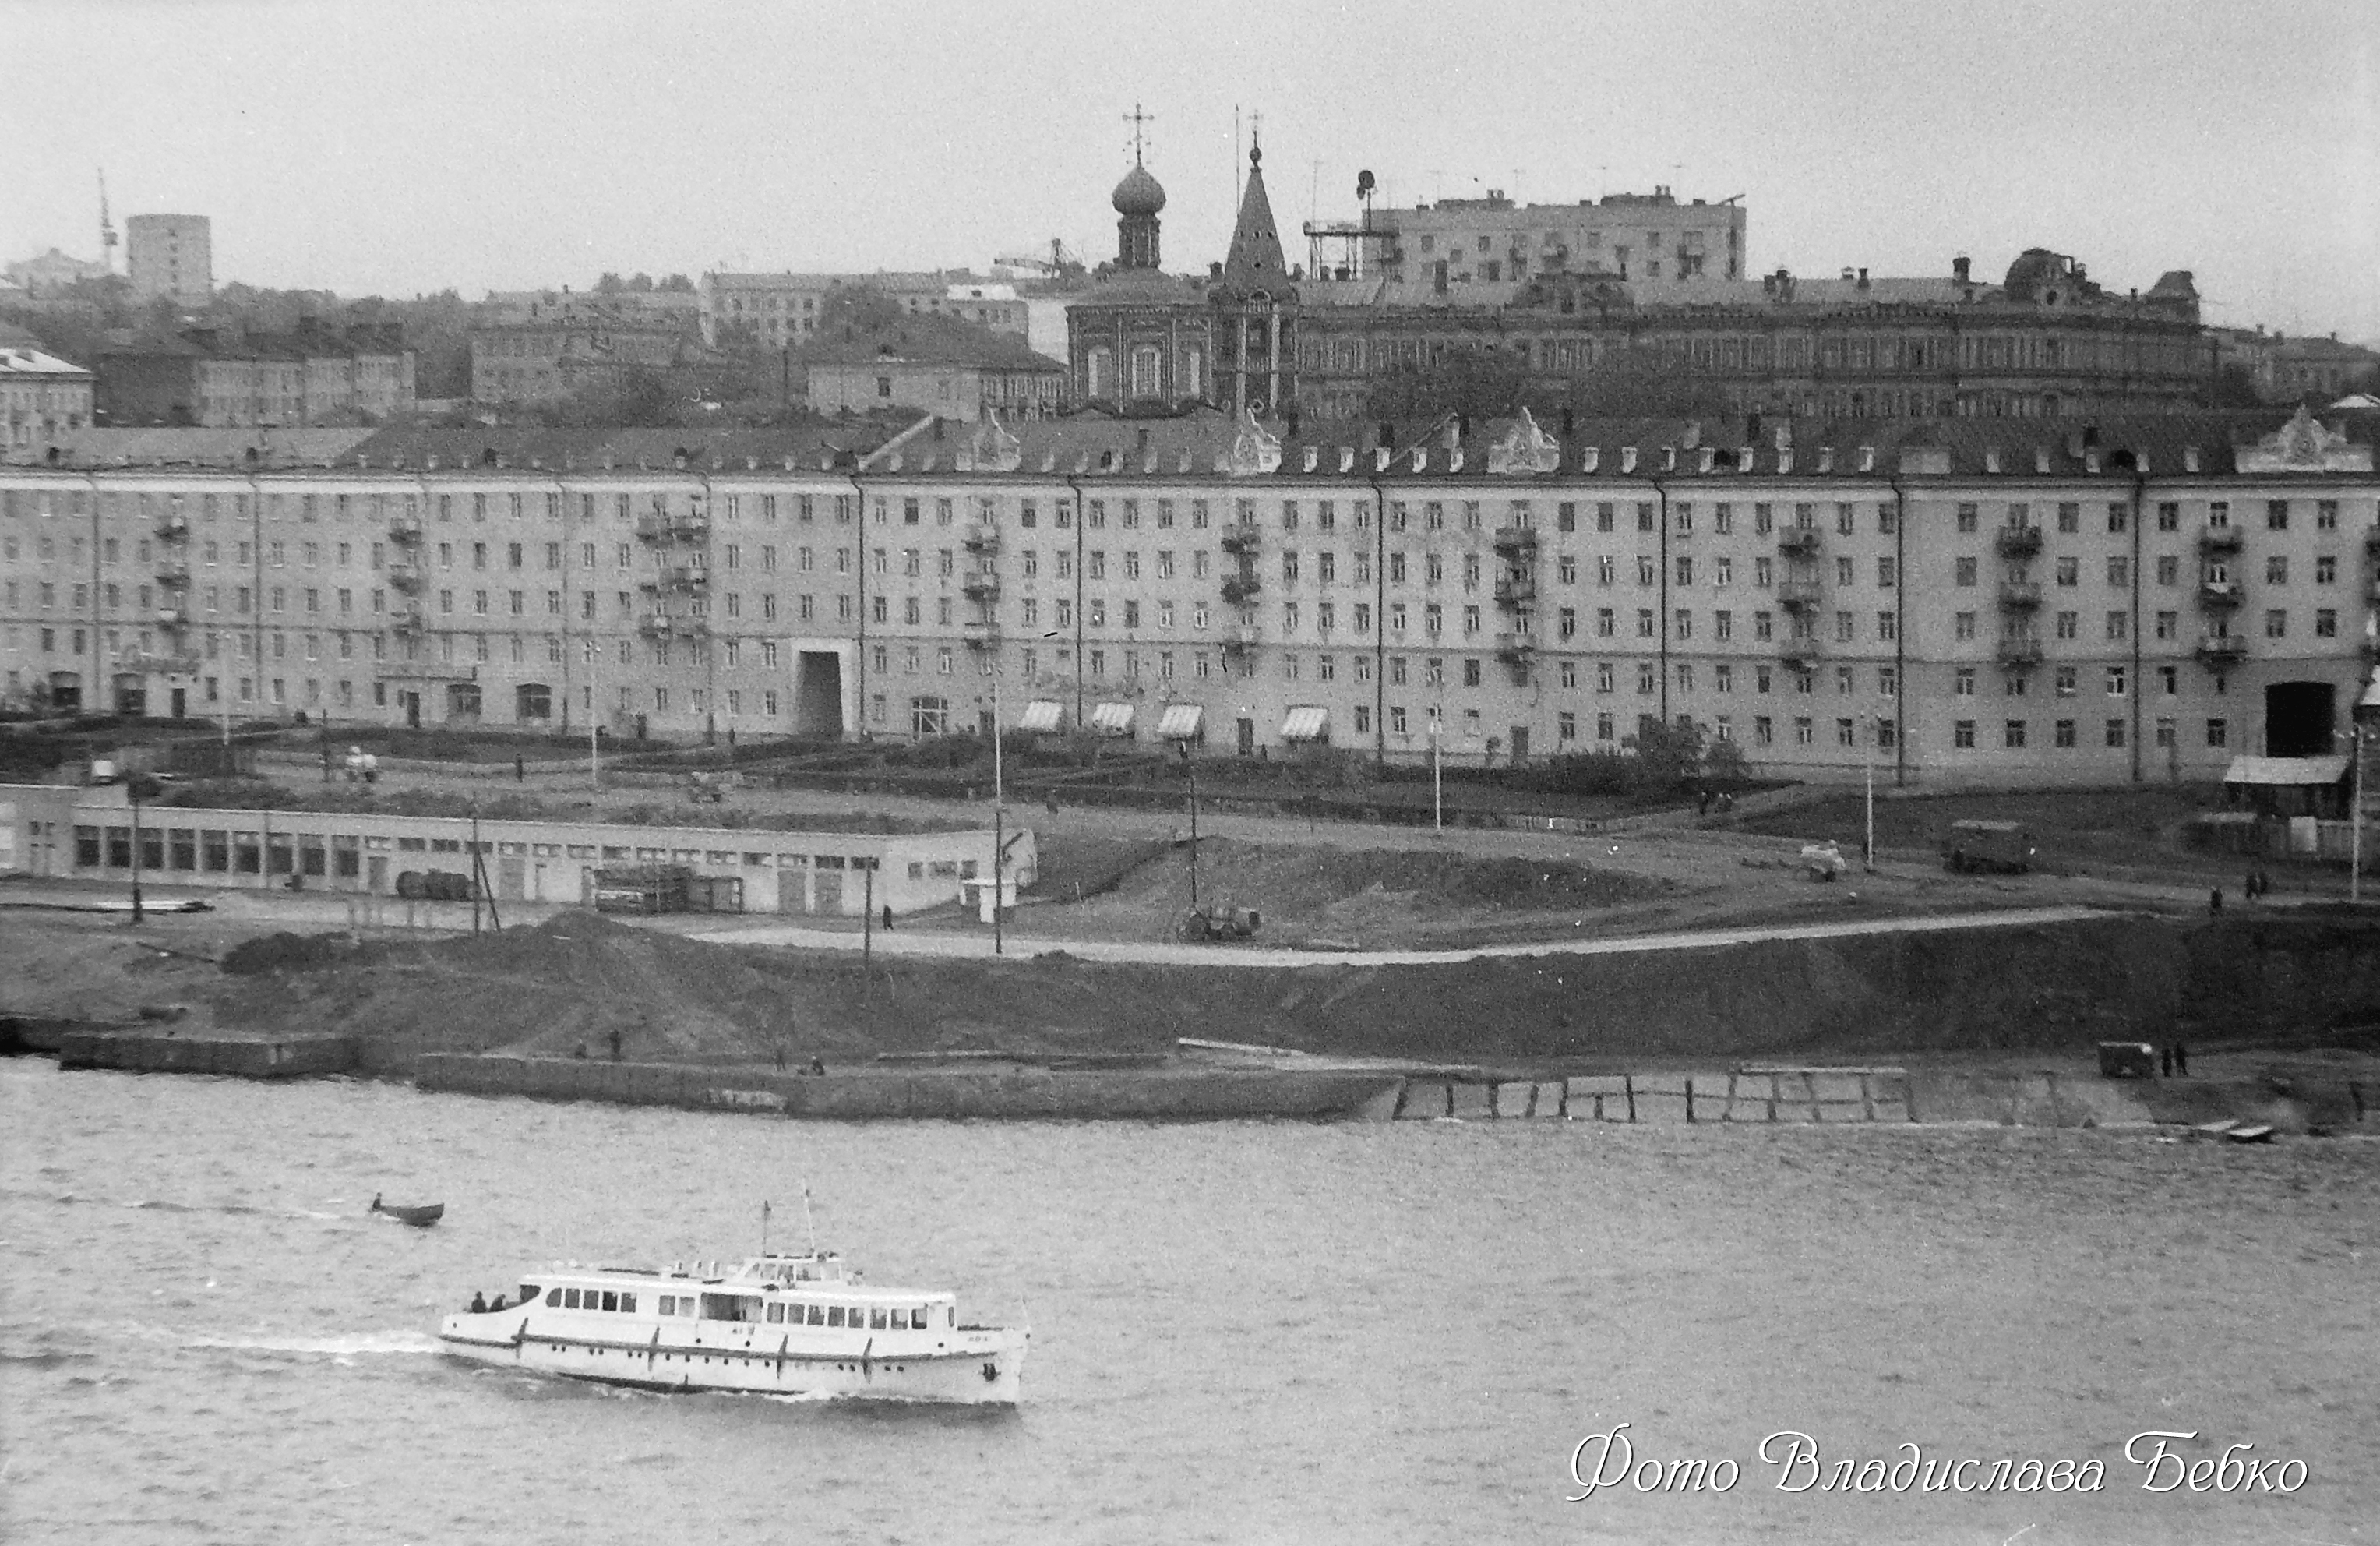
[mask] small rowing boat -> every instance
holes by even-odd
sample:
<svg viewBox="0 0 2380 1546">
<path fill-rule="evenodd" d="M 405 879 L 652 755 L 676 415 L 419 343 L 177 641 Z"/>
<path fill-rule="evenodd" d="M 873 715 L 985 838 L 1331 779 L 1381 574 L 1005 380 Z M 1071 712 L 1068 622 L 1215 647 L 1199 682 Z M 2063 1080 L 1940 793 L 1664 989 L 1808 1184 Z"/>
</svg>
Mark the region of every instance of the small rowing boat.
<svg viewBox="0 0 2380 1546">
<path fill-rule="evenodd" d="M 2259 1124 L 2235 1126 L 2224 1135 L 2231 1142 L 2244 1144 L 2271 1142 L 2277 1130 L 2270 1125 Z"/>
<path fill-rule="evenodd" d="M 419 1227 L 425 1227 L 436 1223 L 443 1215 L 443 1203 L 421 1205 L 385 1205 L 377 1193 L 370 1206 L 368 1212 L 399 1223 Z"/>
</svg>

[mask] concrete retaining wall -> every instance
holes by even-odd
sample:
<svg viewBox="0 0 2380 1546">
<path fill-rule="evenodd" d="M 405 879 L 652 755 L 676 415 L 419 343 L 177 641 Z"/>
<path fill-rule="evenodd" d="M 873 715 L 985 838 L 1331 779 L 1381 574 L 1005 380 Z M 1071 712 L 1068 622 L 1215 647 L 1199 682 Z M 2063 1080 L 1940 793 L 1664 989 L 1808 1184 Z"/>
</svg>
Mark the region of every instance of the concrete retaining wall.
<svg viewBox="0 0 2380 1546">
<path fill-rule="evenodd" d="M 100 1068 L 217 1075 L 262 1078 L 314 1077 L 349 1072 L 357 1065 L 358 1049 L 353 1038 L 331 1035 L 258 1038 L 178 1034 L 170 1030 L 70 1031 L 60 1038 L 58 1050 L 61 1068 Z"/>
<path fill-rule="evenodd" d="M 762 1070 L 585 1060 L 428 1054 L 416 1061 L 416 1084 L 424 1090 L 771 1113 L 792 1116 L 856 1120 L 914 1118 L 1130 1118 L 1185 1120 L 1261 1117 L 1383 1119 L 1392 1112 L 1401 1082 L 1394 1075 L 1325 1071 L 1226 1070 L 955 1072 L 952 1073 L 862 1071 L 817 1077 Z"/>
</svg>

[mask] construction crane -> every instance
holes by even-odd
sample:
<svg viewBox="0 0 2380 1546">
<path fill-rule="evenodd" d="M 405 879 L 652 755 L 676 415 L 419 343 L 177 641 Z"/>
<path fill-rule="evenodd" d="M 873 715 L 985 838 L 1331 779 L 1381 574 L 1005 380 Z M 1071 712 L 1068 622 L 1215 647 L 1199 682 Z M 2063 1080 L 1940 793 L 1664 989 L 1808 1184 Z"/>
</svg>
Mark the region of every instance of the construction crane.
<svg viewBox="0 0 2380 1546">
<path fill-rule="evenodd" d="M 118 237 L 110 214 L 103 168 L 99 168 L 98 173 L 100 201 L 100 237 L 103 253 L 103 269 L 113 274 L 113 250 L 118 243 Z"/>
</svg>

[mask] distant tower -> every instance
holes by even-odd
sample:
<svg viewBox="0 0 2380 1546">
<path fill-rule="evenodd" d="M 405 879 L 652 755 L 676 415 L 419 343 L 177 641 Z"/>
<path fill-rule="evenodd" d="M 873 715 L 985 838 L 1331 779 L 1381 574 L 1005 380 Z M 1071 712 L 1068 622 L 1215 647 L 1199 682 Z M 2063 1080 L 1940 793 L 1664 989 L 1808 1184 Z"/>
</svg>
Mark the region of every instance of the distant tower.
<svg viewBox="0 0 2380 1546">
<path fill-rule="evenodd" d="M 100 237 L 103 253 L 103 269 L 108 273 L 113 274 L 113 250 L 118 243 L 118 237 L 110 214 L 103 168 L 98 174 L 100 199 Z"/>
<path fill-rule="evenodd" d="M 1160 214 L 1166 202 L 1165 191 L 1142 163 L 1144 144 L 1142 126 L 1148 119 L 1136 103 L 1134 112 L 1125 118 L 1134 125 L 1135 164 L 1114 189 L 1111 201 L 1119 216 L 1118 268 L 1157 270 L 1160 264 Z"/>
<path fill-rule="evenodd" d="M 205 306 L 212 298 L 211 223 L 206 216 L 176 214 L 137 214 L 128 218 L 128 270 L 135 297 L 143 299 L 166 296 L 182 305 Z"/>
</svg>

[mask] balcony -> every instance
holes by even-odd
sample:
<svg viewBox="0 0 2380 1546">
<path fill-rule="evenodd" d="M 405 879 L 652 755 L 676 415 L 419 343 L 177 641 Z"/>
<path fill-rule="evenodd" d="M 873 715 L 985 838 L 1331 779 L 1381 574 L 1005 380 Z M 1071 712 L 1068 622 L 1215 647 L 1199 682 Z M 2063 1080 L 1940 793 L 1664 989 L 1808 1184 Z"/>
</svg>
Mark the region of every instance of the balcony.
<svg viewBox="0 0 2380 1546">
<path fill-rule="evenodd" d="M 1227 651 L 1246 651 L 1255 649 L 1261 641 L 1259 629 L 1256 625 L 1241 624 L 1223 629 L 1222 646 Z"/>
<path fill-rule="evenodd" d="M 2039 663 L 2043 657 L 2043 646 L 2037 639 L 2027 637 L 2004 637 L 1998 643 L 1997 657 L 2002 665 L 2013 668 L 2026 668 Z"/>
<path fill-rule="evenodd" d="M 2019 526 L 2003 526 L 1995 534 L 1995 549 L 2000 556 L 2008 558 L 2030 558 L 2040 554 L 2045 543 L 2041 528 L 2030 525 Z"/>
<path fill-rule="evenodd" d="M 2210 526 L 2203 530 L 2199 536 L 2199 544 L 2203 553 L 2234 553 L 2240 551 L 2243 542 L 2243 534 L 2240 529 L 2227 525 L 2222 527 Z"/>
<path fill-rule="evenodd" d="M 1534 555 L 1537 547 L 1537 535 L 1534 529 L 1525 527 L 1499 528 L 1493 534 L 1492 542 L 1494 549 L 1499 554 L 1515 558 L 1526 558 Z"/>
<path fill-rule="evenodd" d="M 1494 588 L 1494 597 L 1498 605 L 1508 607 L 1516 607 L 1528 604 L 1536 599 L 1536 592 L 1533 578 L 1515 577 L 1497 579 Z"/>
<path fill-rule="evenodd" d="M 155 613 L 155 622 L 162 627 L 168 629 L 177 629 L 189 626 L 189 617 L 187 609 L 179 605 L 160 606 Z"/>
<path fill-rule="evenodd" d="M 1822 535 L 1815 527 L 1796 527 L 1782 528 L 1778 534 L 1778 546 L 1780 553 L 1790 556 L 1812 556 L 1818 553 L 1822 544 Z"/>
<path fill-rule="evenodd" d="M 970 601 L 984 605 L 995 604 L 1002 594 L 999 577 L 986 574 L 978 574 L 965 578 L 961 586 L 962 593 Z"/>
<path fill-rule="evenodd" d="M 1257 530 L 1254 526 L 1243 525 L 1231 528 L 1222 532 L 1220 541 L 1223 552 L 1234 554 L 1247 554 L 1257 551 L 1259 541 Z"/>
<path fill-rule="evenodd" d="M 156 578 L 161 587 L 168 590 L 186 590 L 191 583 L 191 573 L 188 563 L 169 561 L 158 566 Z"/>
<path fill-rule="evenodd" d="M 999 554 L 1002 548 L 1001 532 L 996 528 L 978 527 L 970 530 L 964 540 L 964 547 L 971 555 L 989 556 Z"/>
<path fill-rule="evenodd" d="M 686 511 L 657 514 L 650 513 L 637 517 L 635 530 L 640 540 L 655 542 L 700 542 L 708 538 L 710 522 L 706 515 Z"/>
<path fill-rule="evenodd" d="M 971 650 L 984 651 L 996 648 L 1000 640 L 1000 631 L 997 624 L 990 621 L 971 621 L 961 625 L 965 644 Z"/>
<path fill-rule="evenodd" d="M 667 639 L 676 632 L 675 620 L 668 615 L 650 615 L 639 619 L 638 628 L 640 635 L 649 639 Z"/>
<path fill-rule="evenodd" d="M 1248 604 L 1260 591 L 1260 582 L 1253 577 L 1241 576 L 1224 579 L 1220 589 L 1221 596 L 1227 603 L 1236 606 Z"/>
<path fill-rule="evenodd" d="M 1998 589 L 1998 601 L 2002 609 L 2010 611 L 2029 611 L 2038 608 L 2042 602 L 2042 588 L 2038 582 L 2016 580 L 2003 580 Z"/>
<path fill-rule="evenodd" d="M 2243 661 L 2247 652 L 2247 643 L 2243 637 L 2222 634 L 2204 636 L 2197 642 L 2195 652 L 2201 662 L 2211 667 L 2223 667 L 2236 664 Z"/>
<path fill-rule="evenodd" d="M 424 615 L 418 607 L 398 610 L 392 616 L 392 628 L 400 635 L 418 635 L 423 631 L 425 625 Z"/>
<path fill-rule="evenodd" d="M 169 514 L 159 518 L 154 528 L 155 534 L 159 541 L 170 543 L 177 543 L 188 541 L 188 524 L 186 517 L 179 514 Z"/>
<path fill-rule="evenodd" d="M 202 669 L 202 662 L 198 655 L 166 651 L 149 650 L 138 651 L 120 658 L 121 669 L 156 675 L 194 675 Z"/>
<path fill-rule="evenodd" d="M 1537 639 L 1534 630 L 1518 630 L 1513 632 L 1500 633 L 1496 636 L 1496 650 L 1500 658 L 1508 663 L 1524 663 L 1533 656 L 1537 648 Z"/>
<path fill-rule="evenodd" d="M 640 582 L 640 588 L 649 591 L 692 591 L 708 586 L 709 577 L 707 568 L 679 565 L 663 567 Z"/>
<path fill-rule="evenodd" d="M 390 566 L 386 572 L 387 582 L 394 588 L 406 594 L 418 594 L 424 585 L 424 574 L 418 566 L 407 564 L 396 564 Z"/>
<path fill-rule="evenodd" d="M 1807 670 L 1823 656 L 1822 641 L 1815 635 L 1788 636 L 1776 644 L 1779 658 L 1790 667 L 1799 670 Z"/>
<path fill-rule="evenodd" d="M 2209 579 L 2202 581 L 2198 589 L 2198 601 L 2203 609 L 2213 611 L 2227 611 L 2235 609 L 2241 605 L 2243 599 L 2242 587 L 2236 581 Z"/>
<path fill-rule="evenodd" d="M 1788 608 L 1803 609 L 1817 607 L 1823 600 L 1823 589 L 1817 582 L 1805 580 L 1785 580 L 1779 584 L 1778 592 L 1780 603 Z"/>
<path fill-rule="evenodd" d="M 410 545 L 418 543 L 422 540 L 422 528 L 419 517 L 401 516 L 392 518 L 389 527 L 389 536 L 393 542 L 401 545 Z"/>
</svg>

